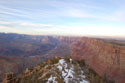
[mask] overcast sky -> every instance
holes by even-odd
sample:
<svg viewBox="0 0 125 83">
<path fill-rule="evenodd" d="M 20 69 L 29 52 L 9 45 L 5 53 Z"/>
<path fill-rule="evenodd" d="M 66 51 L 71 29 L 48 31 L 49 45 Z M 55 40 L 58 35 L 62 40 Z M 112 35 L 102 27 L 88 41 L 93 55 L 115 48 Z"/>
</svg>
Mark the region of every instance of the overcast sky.
<svg viewBox="0 0 125 83">
<path fill-rule="evenodd" d="M 125 0 L 0 0 L 0 32 L 10 32 L 27 34 L 44 35 L 70 35 L 83 36 L 87 35 L 112 36 L 125 36 Z"/>
</svg>

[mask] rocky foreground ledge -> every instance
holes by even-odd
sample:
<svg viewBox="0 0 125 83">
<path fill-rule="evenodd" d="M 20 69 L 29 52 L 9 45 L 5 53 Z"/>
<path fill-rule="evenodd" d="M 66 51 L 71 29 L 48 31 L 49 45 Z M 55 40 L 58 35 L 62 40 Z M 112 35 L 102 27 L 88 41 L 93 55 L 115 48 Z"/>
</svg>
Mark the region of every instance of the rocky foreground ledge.
<svg viewBox="0 0 125 83">
<path fill-rule="evenodd" d="M 40 64 L 33 68 L 27 69 L 26 70 L 20 77 L 17 77 L 13 74 L 15 73 L 9 73 L 4 76 L 3 83 L 106 83 L 106 80 L 101 77 L 86 65 L 85 64 L 83 60 L 82 61 L 78 61 L 74 60 L 73 59 L 68 57 L 64 58 L 60 57 L 56 57 L 54 58 L 49 60 L 41 64 Z M 112 81 L 108 81 L 108 83 L 112 83 Z"/>
</svg>

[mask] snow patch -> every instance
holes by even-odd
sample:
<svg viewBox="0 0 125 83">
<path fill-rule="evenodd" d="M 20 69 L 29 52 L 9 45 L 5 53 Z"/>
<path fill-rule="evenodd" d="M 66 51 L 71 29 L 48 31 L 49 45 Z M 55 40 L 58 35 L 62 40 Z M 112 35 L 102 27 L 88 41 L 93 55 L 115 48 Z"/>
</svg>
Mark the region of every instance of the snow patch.
<svg viewBox="0 0 125 83">
<path fill-rule="evenodd" d="M 68 59 L 70 60 L 70 63 L 66 62 L 65 59 L 60 59 L 58 63 L 57 68 L 58 68 L 60 72 L 62 77 L 64 78 L 64 82 L 67 83 L 68 83 L 73 80 L 76 79 L 80 82 L 78 83 L 89 83 L 89 82 L 85 80 L 84 70 L 83 72 L 81 69 L 81 74 L 79 76 L 81 77 L 76 77 L 75 74 L 75 69 L 73 68 L 75 68 L 73 64 L 72 63 L 72 59 Z"/>
<path fill-rule="evenodd" d="M 81 80 L 83 81 L 80 81 L 80 83 L 89 83 L 89 82 L 85 80 Z"/>
<path fill-rule="evenodd" d="M 63 60 L 62 58 L 60 61 L 59 59 L 59 64 L 62 64 L 62 66 L 65 62 L 64 58 Z"/>
<path fill-rule="evenodd" d="M 70 57 L 70 63 L 72 63 L 72 59 Z"/>
<path fill-rule="evenodd" d="M 48 77 L 48 79 L 47 83 L 57 83 L 56 78 L 57 77 L 52 77 L 52 74 L 49 79 Z"/>
<path fill-rule="evenodd" d="M 64 79 L 65 83 L 68 83 L 70 79 L 71 80 L 72 80 L 74 71 L 73 72 L 74 68 L 73 70 L 73 66 L 72 64 L 70 68 L 68 68 L 68 65 L 64 59 L 60 59 L 62 60 L 59 60 L 59 65 L 57 67 L 60 71 L 62 75 L 62 76 Z M 70 63 L 72 61 L 70 58 Z"/>
</svg>

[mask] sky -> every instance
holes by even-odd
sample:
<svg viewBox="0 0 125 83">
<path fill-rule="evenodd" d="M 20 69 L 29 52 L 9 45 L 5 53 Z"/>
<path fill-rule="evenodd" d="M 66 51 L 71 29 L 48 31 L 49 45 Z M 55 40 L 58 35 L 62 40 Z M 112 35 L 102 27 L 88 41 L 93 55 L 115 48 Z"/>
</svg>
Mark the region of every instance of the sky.
<svg viewBox="0 0 125 83">
<path fill-rule="evenodd" d="M 29 34 L 36 35 L 54 35 L 83 36 L 116 36 L 125 37 L 125 0 L 0 0 L 0 32 L 13 33 Z"/>
</svg>

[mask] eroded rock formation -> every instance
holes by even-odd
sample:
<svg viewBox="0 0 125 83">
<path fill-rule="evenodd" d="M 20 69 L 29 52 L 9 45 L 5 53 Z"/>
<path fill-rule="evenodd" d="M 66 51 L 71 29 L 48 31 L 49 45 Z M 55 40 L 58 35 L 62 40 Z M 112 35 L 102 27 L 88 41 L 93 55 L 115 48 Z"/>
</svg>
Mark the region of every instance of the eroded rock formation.
<svg viewBox="0 0 125 83">
<path fill-rule="evenodd" d="M 75 59 L 84 59 L 87 65 L 96 71 L 99 75 L 104 77 L 104 78 L 109 80 L 113 80 L 117 83 L 125 83 L 125 78 L 124 80 L 125 76 L 125 48 L 124 44 L 119 44 L 118 42 L 112 41 L 114 42 L 109 42 L 109 40 L 96 39 L 88 38 L 82 38 L 82 39 L 74 43 L 73 47 L 72 56 Z"/>
</svg>

